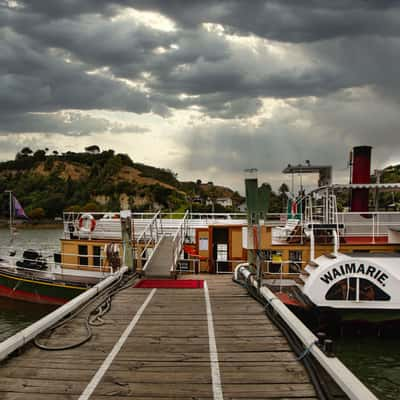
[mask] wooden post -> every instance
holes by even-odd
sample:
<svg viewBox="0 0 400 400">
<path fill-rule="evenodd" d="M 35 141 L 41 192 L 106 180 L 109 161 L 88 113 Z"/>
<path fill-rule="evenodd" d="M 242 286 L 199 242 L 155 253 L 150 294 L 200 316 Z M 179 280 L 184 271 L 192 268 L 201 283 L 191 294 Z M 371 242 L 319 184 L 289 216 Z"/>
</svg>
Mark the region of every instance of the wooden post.
<svg viewBox="0 0 400 400">
<path fill-rule="evenodd" d="M 122 266 L 127 266 L 130 272 L 134 271 L 135 267 L 134 263 L 133 250 L 131 242 L 132 235 L 131 212 L 130 210 L 124 210 L 120 212 L 121 230 L 121 236 L 122 240 L 123 250 Z"/>
</svg>

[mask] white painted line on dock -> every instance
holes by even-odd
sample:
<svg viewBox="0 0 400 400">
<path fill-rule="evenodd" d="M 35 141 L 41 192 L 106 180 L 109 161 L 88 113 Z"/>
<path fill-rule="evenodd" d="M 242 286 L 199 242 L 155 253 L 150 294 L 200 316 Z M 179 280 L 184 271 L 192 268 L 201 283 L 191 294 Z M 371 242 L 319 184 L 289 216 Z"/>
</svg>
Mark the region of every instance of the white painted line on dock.
<svg viewBox="0 0 400 400">
<path fill-rule="evenodd" d="M 214 400 L 223 400 L 223 394 L 219 367 L 218 354 L 217 349 L 214 329 L 212 312 L 210 299 L 208 290 L 208 286 L 206 281 L 204 281 L 204 291 L 205 297 L 207 318 L 208 328 L 209 344 L 210 360 L 212 380 L 213 396 Z"/>
<path fill-rule="evenodd" d="M 154 295 L 157 289 L 152 289 L 152 290 L 127 327 L 113 348 L 83 392 L 79 398 L 79 400 L 88 400 L 100 382 L 106 372 L 119 352 L 140 318 L 149 303 Z"/>
</svg>

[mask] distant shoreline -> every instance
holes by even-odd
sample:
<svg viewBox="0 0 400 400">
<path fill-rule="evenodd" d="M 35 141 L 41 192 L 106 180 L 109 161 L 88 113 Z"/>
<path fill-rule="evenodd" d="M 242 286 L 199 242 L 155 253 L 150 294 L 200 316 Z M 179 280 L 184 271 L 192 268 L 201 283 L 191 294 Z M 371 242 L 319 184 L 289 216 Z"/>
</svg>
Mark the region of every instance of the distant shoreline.
<svg viewBox="0 0 400 400">
<path fill-rule="evenodd" d="M 33 229 L 37 228 L 44 229 L 62 229 L 63 227 L 63 223 L 61 222 L 45 222 L 37 221 L 39 222 L 34 222 L 18 223 L 15 225 L 17 229 Z M 2 221 L 0 223 L 0 229 L 4 229 L 9 228 L 8 222 Z"/>
</svg>

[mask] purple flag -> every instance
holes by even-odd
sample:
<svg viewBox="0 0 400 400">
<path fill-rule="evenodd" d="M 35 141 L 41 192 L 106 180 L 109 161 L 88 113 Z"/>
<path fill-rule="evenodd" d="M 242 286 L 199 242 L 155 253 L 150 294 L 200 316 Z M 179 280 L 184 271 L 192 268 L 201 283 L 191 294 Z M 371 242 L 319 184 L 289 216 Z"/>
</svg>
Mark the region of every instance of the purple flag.
<svg viewBox="0 0 400 400">
<path fill-rule="evenodd" d="M 15 214 L 16 217 L 28 219 L 27 215 L 26 215 L 24 210 L 23 208 L 15 196 L 13 196 L 13 198 Z"/>
</svg>

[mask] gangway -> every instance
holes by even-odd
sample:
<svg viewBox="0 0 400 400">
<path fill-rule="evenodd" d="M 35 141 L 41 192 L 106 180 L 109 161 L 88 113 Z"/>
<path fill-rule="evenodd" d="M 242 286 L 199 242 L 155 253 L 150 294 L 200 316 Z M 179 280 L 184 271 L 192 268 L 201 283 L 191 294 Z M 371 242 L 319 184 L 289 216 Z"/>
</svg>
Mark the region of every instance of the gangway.
<svg viewBox="0 0 400 400">
<path fill-rule="evenodd" d="M 142 269 L 145 276 L 156 278 L 169 278 L 175 276 L 176 267 L 182 253 L 184 241 L 188 231 L 188 220 L 189 212 L 186 212 L 183 217 L 176 226 L 175 231 L 171 230 L 167 231 L 161 230 L 161 236 L 157 236 L 151 237 L 155 247 L 151 249 L 151 254 L 146 261 Z M 152 224 L 149 224 L 149 232 L 154 232 L 157 230 L 151 228 L 158 221 L 158 216 L 153 219 Z"/>
</svg>

